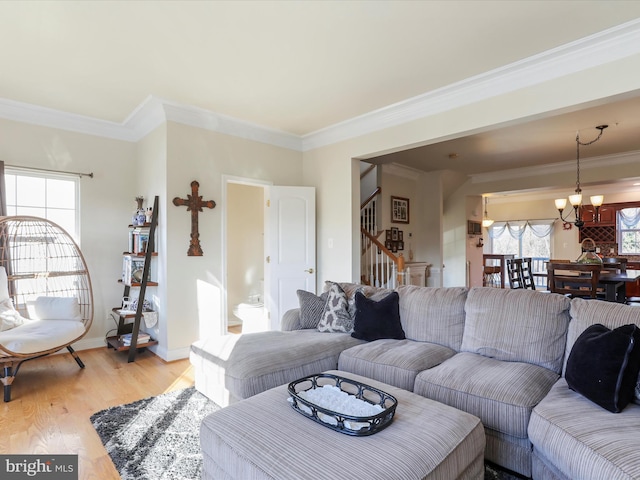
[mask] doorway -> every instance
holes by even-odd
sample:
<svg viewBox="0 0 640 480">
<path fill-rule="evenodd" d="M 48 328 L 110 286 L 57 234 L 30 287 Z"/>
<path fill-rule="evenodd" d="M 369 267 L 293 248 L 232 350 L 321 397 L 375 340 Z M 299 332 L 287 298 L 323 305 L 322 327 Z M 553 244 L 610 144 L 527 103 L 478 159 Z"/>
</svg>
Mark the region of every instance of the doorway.
<svg viewBox="0 0 640 480">
<path fill-rule="evenodd" d="M 227 291 L 226 311 L 227 329 L 228 333 L 244 333 L 266 329 L 264 302 L 265 295 L 264 288 L 264 246 L 265 218 L 264 209 L 265 185 L 257 184 L 245 181 L 235 181 L 229 180 L 226 184 L 226 257 Z"/>
</svg>

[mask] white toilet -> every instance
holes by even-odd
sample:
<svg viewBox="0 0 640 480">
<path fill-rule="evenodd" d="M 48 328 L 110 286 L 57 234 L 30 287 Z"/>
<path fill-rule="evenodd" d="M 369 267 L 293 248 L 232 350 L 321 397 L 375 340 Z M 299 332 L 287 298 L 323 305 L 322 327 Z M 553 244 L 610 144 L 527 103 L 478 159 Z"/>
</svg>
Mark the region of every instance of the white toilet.
<svg viewBox="0 0 640 480">
<path fill-rule="evenodd" d="M 253 333 L 268 330 L 265 308 L 262 300 L 262 296 L 258 294 L 259 295 L 250 295 L 247 302 L 238 304 L 233 307 L 233 314 L 242 321 L 242 333 Z"/>
</svg>

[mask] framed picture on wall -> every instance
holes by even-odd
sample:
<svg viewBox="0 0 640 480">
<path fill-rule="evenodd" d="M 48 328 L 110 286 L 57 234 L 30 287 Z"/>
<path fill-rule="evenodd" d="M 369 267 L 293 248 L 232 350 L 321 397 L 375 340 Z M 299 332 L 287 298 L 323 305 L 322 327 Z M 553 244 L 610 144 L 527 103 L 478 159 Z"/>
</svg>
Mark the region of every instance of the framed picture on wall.
<svg viewBox="0 0 640 480">
<path fill-rule="evenodd" d="M 391 223 L 409 223 L 409 199 L 407 198 L 397 197 L 391 196 Z"/>
<path fill-rule="evenodd" d="M 468 220 L 468 235 L 481 235 L 482 233 L 482 229 L 481 222 L 474 221 L 470 220 Z"/>
<path fill-rule="evenodd" d="M 398 228 L 394 227 L 392 227 L 391 230 L 391 240 L 395 242 L 396 241 L 398 241 L 398 232 L 399 232 Z"/>
</svg>

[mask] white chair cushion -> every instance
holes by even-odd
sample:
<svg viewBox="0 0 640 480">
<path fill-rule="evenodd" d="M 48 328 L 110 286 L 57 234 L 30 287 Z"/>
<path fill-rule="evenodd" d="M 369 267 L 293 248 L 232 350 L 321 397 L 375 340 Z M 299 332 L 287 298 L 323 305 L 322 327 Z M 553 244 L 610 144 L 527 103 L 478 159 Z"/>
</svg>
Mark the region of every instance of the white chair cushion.
<svg viewBox="0 0 640 480">
<path fill-rule="evenodd" d="M 66 345 L 83 335 L 85 331 L 84 324 L 81 322 L 73 320 L 38 320 L 36 321 L 29 321 L 18 327 L 0 333 L 0 345 L 9 350 L 16 353 L 27 354 L 40 352 L 49 350 L 57 347 Z M 4 352 L 0 351 L 0 356 L 9 356 Z"/>
<path fill-rule="evenodd" d="M 34 310 L 35 315 L 30 318 L 37 320 L 77 320 L 81 322 L 82 318 L 78 301 L 75 297 L 54 297 L 42 296 L 35 299 Z"/>
</svg>

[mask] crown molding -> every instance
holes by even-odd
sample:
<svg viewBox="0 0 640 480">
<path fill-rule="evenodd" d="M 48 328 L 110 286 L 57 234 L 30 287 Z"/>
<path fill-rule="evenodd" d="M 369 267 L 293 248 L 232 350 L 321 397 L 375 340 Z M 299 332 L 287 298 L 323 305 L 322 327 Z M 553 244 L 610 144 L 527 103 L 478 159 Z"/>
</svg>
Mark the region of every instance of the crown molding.
<svg viewBox="0 0 640 480">
<path fill-rule="evenodd" d="M 176 103 L 153 96 L 149 96 L 121 123 L 107 121 L 6 99 L 0 99 L 0 118 L 30 124 L 131 142 L 137 142 L 159 126 L 170 121 L 260 142 L 298 151 L 302 150 L 302 141 L 299 136 L 261 126 L 199 108 Z"/>
<path fill-rule="evenodd" d="M 196 107 L 181 104 L 152 96 L 147 97 L 122 123 L 107 121 L 30 104 L 0 98 L 0 118 L 31 124 L 131 142 L 136 142 L 166 121 L 170 121 L 303 152 L 402 124 L 560 77 L 640 53 L 640 18 L 516 62 L 377 110 L 302 136 L 294 135 Z"/>
<path fill-rule="evenodd" d="M 493 70 L 365 114 L 303 136 L 303 152 L 433 115 L 578 72 L 640 53 L 640 18 L 623 24 Z"/>
<path fill-rule="evenodd" d="M 167 120 L 182 124 L 259 142 L 302 152 L 302 141 L 300 136 L 259 125 L 197 107 L 187 106 L 174 102 L 157 99 L 162 102 Z"/>
<path fill-rule="evenodd" d="M 414 168 L 395 163 L 390 163 L 386 164 L 381 165 L 383 173 L 405 178 L 416 181 L 420 178 L 420 175 L 425 174 L 425 172 Z"/>
<path fill-rule="evenodd" d="M 539 176 L 551 176 L 555 174 L 567 172 L 575 172 L 576 168 L 576 161 L 574 160 L 536 166 L 502 170 L 494 172 L 470 175 L 471 182 L 475 184 L 516 179 Z M 584 170 L 630 164 L 637 165 L 640 158 L 640 150 L 617 154 L 580 159 L 580 169 Z"/>
<path fill-rule="evenodd" d="M 113 122 L 61 111 L 36 105 L 5 99 L 0 99 L 0 117 L 8 120 L 80 133 L 127 141 L 135 141 L 129 127 L 124 124 Z"/>
</svg>

